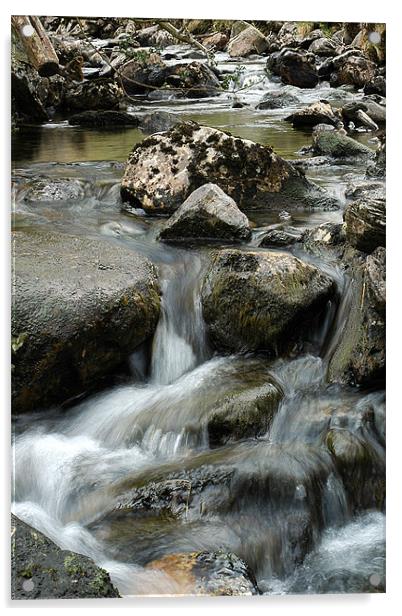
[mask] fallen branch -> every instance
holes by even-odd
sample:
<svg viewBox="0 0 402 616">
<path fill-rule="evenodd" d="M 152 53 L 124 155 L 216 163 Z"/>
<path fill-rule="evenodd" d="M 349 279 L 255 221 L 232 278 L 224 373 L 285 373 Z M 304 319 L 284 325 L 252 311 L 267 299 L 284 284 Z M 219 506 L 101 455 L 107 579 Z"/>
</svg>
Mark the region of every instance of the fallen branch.
<svg viewBox="0 0 402 616">
<path fill-rule="evenodd" d="M 49 77 L 59 72 L 59 59 L 49 38 L 38 17 L 18 16 L 12 16 L 12 24 L 18 37 L 22 43 L 26 51 L 29 61 L 42 77 Z"/>
</svg>

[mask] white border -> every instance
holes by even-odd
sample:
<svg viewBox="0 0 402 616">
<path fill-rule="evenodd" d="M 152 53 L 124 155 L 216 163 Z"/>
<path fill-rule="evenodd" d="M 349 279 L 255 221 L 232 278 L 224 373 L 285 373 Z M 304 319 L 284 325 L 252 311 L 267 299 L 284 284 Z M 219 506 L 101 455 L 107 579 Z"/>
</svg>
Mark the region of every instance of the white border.
<svg viewBox="0 0 402 616">
<path fill-rule="evenodd" d="M 2 7 L 2 50 L 3 76 L 1 104 L 3 108 L 1 165 L 3 197 L 0 208 L 0 227 L 2 234 L 0 266 L 2 288 L 1 321 L 3 329 L 0 373 L 3 403 L 0 407 L 2 448 L 1 481 L 2 525 L 0 529 L 2 565 L 0 579 L 2 607 L 17 614 L 33 609 L 66 609 L 78 614 L 94 613 L 100 609 L 113 612 L 118 608 L 143 613 L 155 610 L 168 614 L 191 610 L 192 614 L 205 614 L 206 609 L 229 609 L 238 613 L 250 609 L 255 613 L 266 612 L 306 616 L 321 615 L 360 614 L 377 616 L 401 605 L 400 588 L 402 589 L 402 533 L 401 456 L 402 432 L 401 383 L 401 357 L 402 265 L 402 169 L 401 140 L 402 20 L 401 9 L 392 1 L 377 2 L 341 0 L 326 3 L 321 0 L 297 1 L 284 1 L 273 4 L 254 1 L 235 4 L 233 0 L 204 0 L 200 3 L 179 0 L 170 3 L 153 0 L 141 3 L 115 1 L 109 4 L 71 0 L 65 6 L 54 2 L 37 0 L 36 2 L 16 1 Z M 185 599 L 87 600 L 67 601 L 13 602 L 9 600 L 9 489 L 10 479 L 9 448 L 9 339 L 10 275 L 9 236 L 10 126 L 9 47 L 11 14 L 66 15 L 97 15 L 150 17 L 236 19 L 269 19 L 274 20 L 387 22 L 387 202 L 388 208 L 387 231 L 387 357 L 388 363 L 387 390 L 387 450 L 387 593 L 382 595 L 340 595 L 267 597 L 247 599 L 221 598 Z"/>
</svg>

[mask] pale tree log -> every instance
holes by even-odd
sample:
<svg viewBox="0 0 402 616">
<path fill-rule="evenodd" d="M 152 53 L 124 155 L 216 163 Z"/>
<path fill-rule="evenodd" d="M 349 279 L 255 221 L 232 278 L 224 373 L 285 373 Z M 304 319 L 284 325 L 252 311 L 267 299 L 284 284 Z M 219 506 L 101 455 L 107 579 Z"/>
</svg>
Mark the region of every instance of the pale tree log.
<svg viewBox="0 0 402 616">
<path fill-rule="evenodd" d="M 18 37 L 23 45 L 29 60 L 32 65 L 42 77 L 49 77 L 59 72 L 59 62 L 58 57 L 51 42 L 42 25 L 38 17 L 20 16 L 11 16 L 12 24 Z"/>
</svg>

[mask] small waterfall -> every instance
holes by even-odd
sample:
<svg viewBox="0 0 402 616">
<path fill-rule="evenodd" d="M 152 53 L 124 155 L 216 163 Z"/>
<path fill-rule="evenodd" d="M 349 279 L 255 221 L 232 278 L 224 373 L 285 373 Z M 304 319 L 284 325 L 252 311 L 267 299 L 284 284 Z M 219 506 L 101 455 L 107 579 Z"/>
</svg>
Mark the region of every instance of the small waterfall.
<svg viewBox="0 0 402 616">
<path fill-rule="evenodd" d="M 203 319 L 200 298 L 200 289 L 204 264 L 201 258 L 197 254 L 182 254 L 182 261 L 173 267 L 166 265 L 162 267 L 162 314 L 155 334 L 153 347 L 151 373 L 152 382 L 156 384 L 167 384 L 171 383 L 206 359 L 208 351 L 206 341 L 205 325 Z"/>
</svg>

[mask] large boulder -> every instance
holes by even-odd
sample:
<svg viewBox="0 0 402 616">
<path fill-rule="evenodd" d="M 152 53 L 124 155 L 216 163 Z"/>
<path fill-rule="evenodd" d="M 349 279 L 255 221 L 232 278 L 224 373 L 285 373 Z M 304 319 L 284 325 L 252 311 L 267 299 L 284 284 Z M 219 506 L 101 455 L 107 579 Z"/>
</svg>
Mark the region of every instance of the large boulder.
<svg viewBox="0 0 402 616">
<path fill-rule="evenodd" d="M 363 126 L 368 126 L 370 129 L 370 120 L 371 122 L 371 128 L 377 129 L 380 126 L 384 126 L 386 121 L 386 109 L 385 105 L 380 105 L 375 101 L 368 98 L 360 101 L 354 101 L 346 103 L 342 108 L 342 116 L 346 126 L 349 122 L 353 122 L 356 127 Z M 366 121 L 368 116 L 369 122 Z"/>
<path fill-rule="evenodd" d="M 12 331 L 13 364 L 12 393 L 13 413 L 20 413 L 59 403 L 98 384 L 103 377 L 114 372 L 122 366 L 131 352 L 154 333 L 159 314 L 159 290 L 154 268 L 148 260 L 134 252 L 105 242 L 63 234 L 32 230 L 13 232 L 15 264 L 13 286 Z"/>
<path fill-rule="evenodd" d="M 341 121 L 340 115 L 334 111 L 329 103 L 325 101 L 319 101 L 291 114 L 285 118 L 285 120 L 291 122 L 294 127 L 311 127 L 321 123 L 337 126 Z"/>
<path fill-rule="evenodd" d="M 228 37 L 225 33 L 217 32 L 204 38 L 202 42 L 205 48 L 215 51 L 220 51 L 224 50 L 228 42 Z"/>
<path fill-rule="evenodd" d="M 302 88 L 313 88 L 317 85 L 319 80 L 317 70 L 314 63 L 314 55 L 302 52 L 298 52 L 284 48 L 281 52 L 276 52 L 269 57 L 267 63 L 267 67 L 271 72 L 280 77 L 283 83 L 288 84 Z"/>
<path fill-rule="evenodd" d="M 328 376 L 331 381 L 371 387 L 384 385 L 385 371 L 385 247 L 379 247 L 370 255 L 362 258 L 361 253 L 351 259 L 350 275 L 353 280 L 351 290 L 344 301 L 348 302 L 343 309 L 344 321 L 339 339 L 329 361 Z"/>
<path fill-rule="evenodd" d="M 224 193 L 216 184 L 205 184 L 194 191 L 170 218 L 159 233 L 159 238 L 166 241 L 209 240 L 239 241 L 250 239 L 251 233 L 248 219 L 239 209 L 233 199 Z"/>
<path fill-rule="evenodd" d="M 349 243 L 354 247 L 363 252 L 370 253 L 378 246 L 385 246 L 386 232 L 386 203 L 385 198 L 366 197 L 348 204 L 344 212 L 344 218 L 346 225 L 346 236 Z"/>
<path fill-rule="evenodd" d="M 241 139 L 219 130 L 191 122 L 181 124 L 164 133 L 151 136 L 135 146 L 129 157 L 121 185 L 122 200 L 151 213 L 170 213 L 176 210 L 195 189 L 208 182 L 215 183 L 243 209 L 257 207 L 286 208 L 295 206 L 337 208 L 339 203 L 310 181 L 290 164 L 275 153 L 272 148 Z"/>
<path fill-rule="evenodd" d="M 245 57 L 252 54 L 260 54 L 268 48 L 268 43 L 266 38 L 258 29 L 251 25 L 241 31 L 238 35 L 231 39 L 228 45 L 228 52 L 231 57 Z"/>
<path fill-rule="evenodd" d="M 120 598 L 119 593 L 112 584 L 108 573 L 103 569 L 99 567 L 88 557 L 69 551 L 61 549 L 47 537 L 12 514 L 11 525 L 11 599 L 16 600 L 45 599 Z"/>
<path fill-rule="evenodd" d="M 310 318 L 314 316 L 323 307 L 333 291 L 334 284 L 332 280 L 318 269 L 289 254 L 277 252 L 260 252 L 226 249 L 215 254 L 204 281 L 202 289 L 202 302 L 204 318 L 207 324 L 210 338 L 216 348 L 233 351 L 264 349 L 272 351 L 290 331 L 295 332 Z"/>
<path fill-rule="evenodd" d="M 327 155 L 336 158 L 374 158 L 374 153 L 371 149 L 352 138 L 345 135 L 342 131 L 336 130 L 324 130 L 322 127 L 327 125 L 318 125 L 313 134 L 313 142 L 312 147 L 315 155 Z"/>
<path fill-rule="evenodd" d="M 257 585 L 254 575 L 246 563 L 235 554 L 222 551 L 212 552 L 204 551 L 200 552 L 178 553 L 169 554 L 147 564 L 147 569 L 156 569 L 162 571 L 174 580 L 178 585 L 178 594 L 225 596 L 252 595 L 259 594 Z"/>
</svg>

